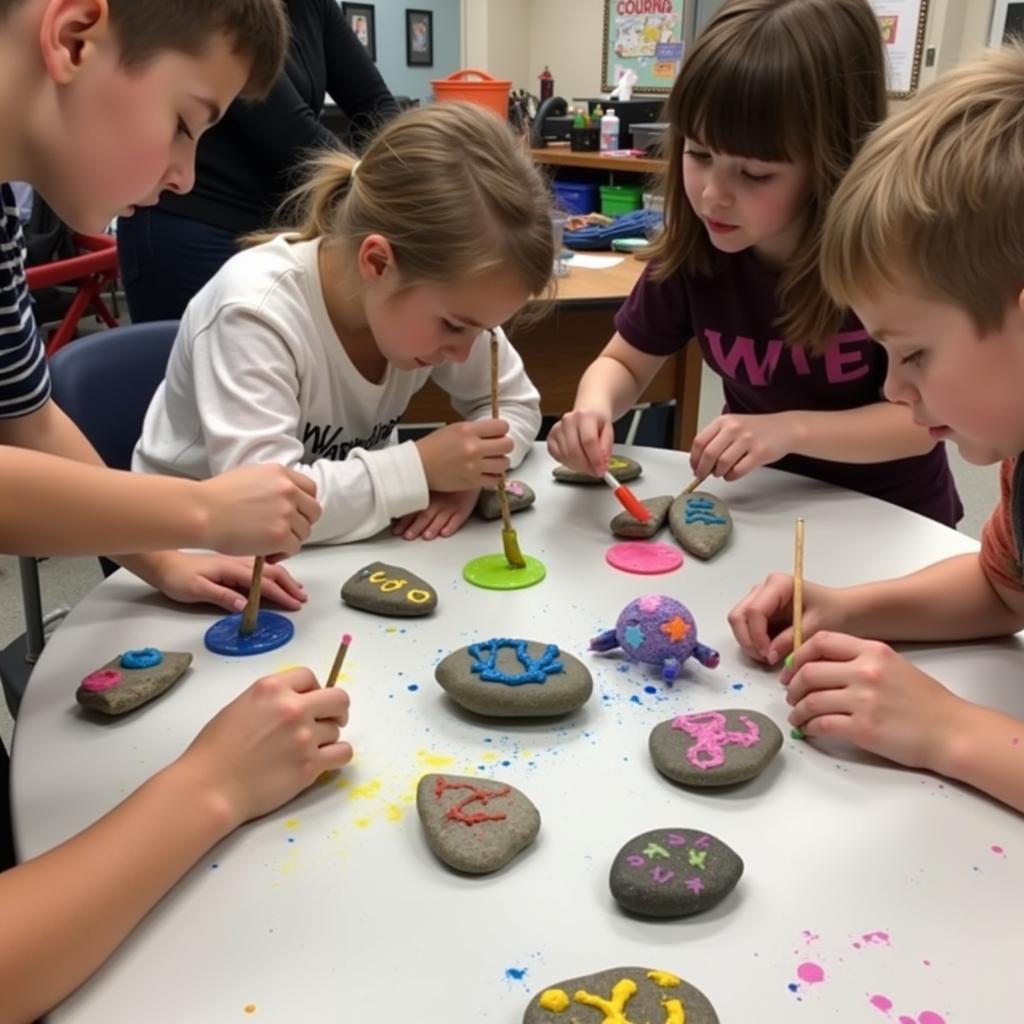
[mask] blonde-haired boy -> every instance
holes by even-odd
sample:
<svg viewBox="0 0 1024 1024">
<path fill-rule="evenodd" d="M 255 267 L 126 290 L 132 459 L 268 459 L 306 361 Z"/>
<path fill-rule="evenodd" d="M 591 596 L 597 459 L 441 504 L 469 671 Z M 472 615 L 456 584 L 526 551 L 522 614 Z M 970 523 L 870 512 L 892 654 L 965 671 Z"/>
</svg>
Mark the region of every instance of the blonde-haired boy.
<svg viewBox="0 0 1024 1024">
<path fill-rule="evenodd" d="M 1002 500 L 985 527 L 980 552 L 944 560 L 907 577 L 842 589 L 807 584 L 805 625 L 811 637 L 781 676 L 793 709 L 789 720 L 810 736 L 836 736 L 907 765 L 929 769 L 968 783 L 1024 811 L 1024 722 L 956 696 L 880 641 L 950 641 L 1011 634 L 1024 625 L 1024 280 L 1024 49 L 1010 47 L 988 53 L 947 73 L 872 135 L 836 193 L 826 221 L 822 254 L 823 280 L 834 300 L 851 308 L 890 356 L 885 397 L 910 406 L 915 420 L 929 429 L 936 440 L 951 439 L 967 460 L 981 465 L 1002 461 Z M 734 608 L 729 619 L 739 644 L 753 657 L 775 665 L 792 647 L 791 629 L 781 628 L 791 613 L 792 577 L 774 574 Z"/>
</svg>

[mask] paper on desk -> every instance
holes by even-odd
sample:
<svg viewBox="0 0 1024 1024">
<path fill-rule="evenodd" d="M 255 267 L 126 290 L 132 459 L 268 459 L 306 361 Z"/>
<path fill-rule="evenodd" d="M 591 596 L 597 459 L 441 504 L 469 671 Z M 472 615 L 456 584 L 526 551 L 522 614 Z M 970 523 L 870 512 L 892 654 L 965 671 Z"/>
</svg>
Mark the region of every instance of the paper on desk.
<svg viewBox="0 0 1024 1024">
<path fill-rule="evenodd" d="M 570 268 L 596 269 L 594 270 L 608 269 L 623 263 L 624 257 L 606 256 L 575 252 L 570 262 Z"/>
</svg>

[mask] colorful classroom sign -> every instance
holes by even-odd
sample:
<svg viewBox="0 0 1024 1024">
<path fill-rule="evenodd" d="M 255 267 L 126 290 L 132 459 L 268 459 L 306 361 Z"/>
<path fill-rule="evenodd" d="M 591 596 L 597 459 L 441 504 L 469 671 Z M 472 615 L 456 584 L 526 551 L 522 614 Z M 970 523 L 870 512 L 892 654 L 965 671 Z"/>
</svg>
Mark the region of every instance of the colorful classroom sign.
<svg viewBox="0 0 1024 1024">
<path fill-rule="evenodd" d="M 687 0 L 604 0 L 604 34 L 602 64 L 602 89 L 607 92 L 614 88 L 622 74 L 631 69 L 638 77 L 633 93 L 669 93 L 683 59 L 684 17 Z"/>
</svg>

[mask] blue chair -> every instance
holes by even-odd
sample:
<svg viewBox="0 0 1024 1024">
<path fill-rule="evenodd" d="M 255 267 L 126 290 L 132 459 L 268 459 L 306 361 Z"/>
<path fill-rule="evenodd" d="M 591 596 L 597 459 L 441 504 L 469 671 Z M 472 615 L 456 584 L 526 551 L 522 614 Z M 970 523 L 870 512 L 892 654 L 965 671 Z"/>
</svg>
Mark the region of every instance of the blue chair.
<svg viewBox="0 0 1024 1024">
<path fill-rule="evenodd" d="M 79 427 L 109 467 L 128 470 L 151 398 L 162 380 L 179 324 L 175 321 L 162 321 L 115 328 L 81 338 L 58 351 L 50 361 L 53 399 Z M 18 560 L 27 631 L 0 653 L 0 680 L 11 715 L 15 717 L 32 669 L 44 645 L 46 625 L 62 615 L 43 617 L 36 559 L 24 556 Z M 101 559 L 106 576 L 116 568 L 114 563 Z"/>
</svg>

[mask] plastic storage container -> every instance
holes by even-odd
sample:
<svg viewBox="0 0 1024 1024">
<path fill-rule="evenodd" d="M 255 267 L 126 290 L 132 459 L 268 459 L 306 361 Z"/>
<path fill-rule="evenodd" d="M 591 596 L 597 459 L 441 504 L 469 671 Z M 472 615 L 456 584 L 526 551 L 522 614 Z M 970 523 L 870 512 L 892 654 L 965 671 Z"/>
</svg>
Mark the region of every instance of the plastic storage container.
<svg viewBox="0 0 1024 1024">
<path fill-rule="evenodd" d="M 620 121 L 613 108 L 609 108 L 607 112 L 602 116 L 600 123 L 600 151 L 612 151 L 620 148 Z"/>
<path fill-rule="evenodd" d="M 601 205 L 601 212 L 606 215 L 613 216 L 640 210 L 643 204 L 643 188 L 638 185 L 602 185 L 600 189 Z"/>
<path fill-rule="evenodd" d="M 577 214 L 584 215 L 594 212 L 599 209 L 600 200 L 598 186 L 592 183 L 561 181 L 555 181 L 554 187 L 555 204 L 557 208 L 569 214 Z"/>
<path fill-rule="evenodd" d="M 497 79 L 483 71 L 472 69 L 464 69 L 453 73 L 446 78 L 431 81 L 435 97 L 439 101 L 451 100 L 472 102 L 490 109 L 503 120 L 507 120 L 508 114 L 509 96 L 512 84 L 511 80 Z M 467 76 L 478 76 L 481 81 L 466 81 Z"/>
</svg>

